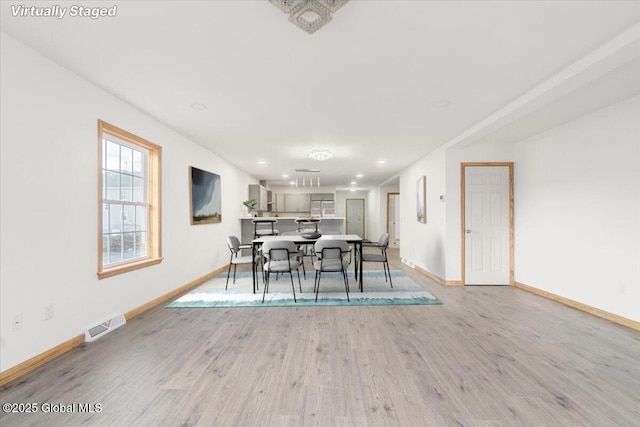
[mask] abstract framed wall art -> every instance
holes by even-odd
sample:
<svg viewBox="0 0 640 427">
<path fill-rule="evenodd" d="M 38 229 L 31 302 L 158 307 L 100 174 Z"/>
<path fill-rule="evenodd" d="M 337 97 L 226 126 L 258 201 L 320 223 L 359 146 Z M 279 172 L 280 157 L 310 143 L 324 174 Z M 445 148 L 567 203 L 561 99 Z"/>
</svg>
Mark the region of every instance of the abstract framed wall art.
<svg viewBox="0 0 640 427">
<path fill-rule="evenodd" d="M 426 223 L 426 176 L 423 176 L 418 179 L 416 186 L 416 193 L 417 215 L 417 221 L 421 223 Z"/>
<path fill-rule="evenodd" d="M 190 194 L 191 216 L 191 225 L 218 223 L 222 221 L 221 210 L 221 180 L 219 175 L 190 166 Z"/>
</svg>

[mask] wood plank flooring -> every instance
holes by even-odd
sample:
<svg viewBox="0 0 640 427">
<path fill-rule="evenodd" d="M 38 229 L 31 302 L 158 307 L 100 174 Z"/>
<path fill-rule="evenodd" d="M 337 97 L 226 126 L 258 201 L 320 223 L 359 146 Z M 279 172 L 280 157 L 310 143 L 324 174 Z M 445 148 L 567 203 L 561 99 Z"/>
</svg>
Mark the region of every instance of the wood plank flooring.
<svg viewBox="0 0 640 427">
<path fill-rule="evenodd" d="M 1 388 L 1 403 L 101 404 L 101 412 L 0 414 L 2 426 L 310 426 L 640 426 L 640 333 L 518 289 L 507 287 L 444 287 L 401 264 L 392 249 L 392 269 L 401 269 L 444 302 L 441 306 L 338 307 L 166 309 L 158 306 L 98 341 L 80 347 Z M 311 292 L 312 279 L 307 279 L 305 292 Z M 366 268 L 376 269 L 382 266 L 367 263 Z"/>
</svg>

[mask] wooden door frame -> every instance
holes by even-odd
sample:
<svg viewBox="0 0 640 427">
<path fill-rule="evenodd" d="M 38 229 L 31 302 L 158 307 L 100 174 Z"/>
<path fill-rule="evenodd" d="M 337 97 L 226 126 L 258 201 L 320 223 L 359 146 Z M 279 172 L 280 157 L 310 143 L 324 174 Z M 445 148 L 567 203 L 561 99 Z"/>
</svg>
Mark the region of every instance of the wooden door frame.
<svg viewBox="0 0 640 427">
<path fill-rule="evenodd" d="M 348 204 L 349 200 L 360 200 L 362 201 L 363 209 L 363 236 L 361 236 L 364 240 L 366 237 L 366 199 L 364 198 L 346 198 L 345 201 L 345 233 L 347 233 L 348 210 Z"/>
<path fill-rule="evenodd" d="M 390 203 L 389 203 L 391 194 L 392 195 L 398 195 L 399 197 L 400 193 L 398 192 L 388 192 L 387 194 L 386 207 L 386 232 L 388 233 L 390 232 L 389 225 L 389 209 Z"/>
<path fill-rule="evenodd" d="M 515 286 L 514 273 L 514 162 L 461 162 L 461 177 L 460 181 L 461 185 L 461 226 L 460 230 L 461 236 L 461 285 L 465 287 L 465 273 L 466 267 L 465 244 L 465 192 L 465 167 L 508 167 L 509 183 L 509 286 Z"/>
</svg>

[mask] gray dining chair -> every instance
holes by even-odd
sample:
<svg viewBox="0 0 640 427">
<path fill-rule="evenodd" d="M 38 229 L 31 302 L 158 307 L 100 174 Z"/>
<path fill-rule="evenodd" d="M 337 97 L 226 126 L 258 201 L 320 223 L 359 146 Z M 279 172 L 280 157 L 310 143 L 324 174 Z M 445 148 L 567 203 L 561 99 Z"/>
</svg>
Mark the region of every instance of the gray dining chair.
<svg viewBox="0 0 640 427">
<path fill-rule="evenodd" d="M 263 268 L 265 276 L 265 282 L 262 302 L 264 303 L 265 297 L 269 287 L 270 281 L 270 276 L 272 272 L 278 273 L 284 273 L 288 272 L 290 276 L 293 293 L 294 302 L 297 302 L 296 298 L 292 272 L 293 270 L 297 271 L 300 292 L 302 293 L 299 270 L 301 264 L 300 257 L 295 255 L 299 252 L 297 247 L 292 241 L 268 240 L 262 244 L 262 252 L 265 259 Z"/>
<path fill-rule="evenodd" d="M 347 272 L 349 265 L 349 261 L 344 257 L 349 254 L 350 250 L 348 243 L 344 240 L 320 239 L 314 245 L 314 251 L 317 259 L 314 263 L 314 267 L 316 271 L 314 286 L 315 294 L 316 292 L 315 301 L 317 302 L 322 274 L 322 272 L 341 272 L 346 289 L 347 300 L 350 301 L 349 296 L 349 284 Z"/>
<path fill-rule="evenodd" d="M 388 280 L 392 288 L 393 287 L 390 270 L 388 262 L 387 251 L 389 240 L 389 233 L 383 233 L 377 242 L 371 242 L 363 243 L 362 262 L 378 262 L 383 263 L 383 267 L 385 276 L 385 283 L 387 280 L 387 272 L 388 274 Z M 363 251 L 367 247 L 372 247 L 380 249 L 380 253 L 369 253 Z"/>
<path fill-rule="evenodd" d="M 232 265 L 233 267 L 233 282 L 235 285 L 237 264 L 257 264 L 262 262 L 263 258 L 261 254 L 255 255 L 239 256 L 240 251 L 243 249 L 252 249 L 252 244 L 241 244 L 239 239 L 236 236 L 232 235 L 227 237 L 227 243 L 231 254 L 225 288 L 227 290 Z M 263 280 L 264 282 L 264 275 Z"/>
</svg>

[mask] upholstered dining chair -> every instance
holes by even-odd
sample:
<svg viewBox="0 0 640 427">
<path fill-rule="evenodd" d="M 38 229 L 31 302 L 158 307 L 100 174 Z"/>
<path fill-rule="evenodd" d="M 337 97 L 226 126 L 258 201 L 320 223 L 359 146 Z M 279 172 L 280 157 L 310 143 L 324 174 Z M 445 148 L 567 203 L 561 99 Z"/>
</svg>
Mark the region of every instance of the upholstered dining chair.
<svg viewBox="0 0 640 427">
<path fill-rule="evenodd" d="M 294 259 L 298 259 L 301 261 L 300 265 L 303 270 L 303 277 L 306 281 L 306 271 L 304 261 L 304 257 L 311 257 L 307 252 L 306 244 L 295 244 L 298 249 L 296 252 L 289 254 Z M 285 236 L 298 236 L 301 234 L 296 231 L 285 231 L 278 235 Z M 278 278 L 278 274 L 276 274 L 276 279 Z"/>
<path fill-rule="evenodd" d="M 227 290 L 232 265 L 233 267 L 233 283 L 235 284 L 237 264 L 250 264 L 255 263 L 257 264 L 263 261 L 263 257 L 259 254 L 254 257 L 252 255 L 244 256 L 239 256 L 240 251 L 243 249 L 252 249 L 252 244 L 241 244 L 237 236 L 232 235 L 227 237 L 227 243 L 231 254 L 225 288 Z"/>
<path fill-rule="evenodd" d="M 314 289 L 316 294 L 315 299 L 317 303 L 322 272 L 341 272 L 346 289 L 347 300 L 350 301 L 349 296 L 349 285 L 347 272 L 349 265 L 349 261 L 345 258 L 350 252 L 349 244 L 345 240 L 321 239 L 314 244 L 314 251 L 317 258 L 314 262 L 314 267 L 316 271 Z"/>
<path fill-rule="evenodd" d="M 387 251 L 389 240 L 389 233 L 383 233 L 377 242 L 371 242 L 363 243 L 362 262 L 378 262 L 383 263 L 383 267 L 385 275 L 385 281 L 387 281 L 387 272 L 388 274 L 389 280 L 391 287 L 393 287 L 391 278 L 391 274 L 388 262 Z M 371 247 L 380 249 L 380 253 L 370 253 L 364 252 L 364 248 Z"/>
<path fill-rule="evenodd" d="M 272 272 L 279 273 L 284 273 L 288 272 L 290 276 L 293 293 L 294 302 L 297 302 L 296 298 L 292 272 L 293 270 L 297 271 L 300 292 L 302 293 L 299 270 L 301 264 L 297 246 L 291 241 L 268 240 L 262 244 L 262 252 L 265 259 L 263 268 L 265 275 L 265 282 L 262 302 L 264 303 L 265 297 L 269 287 L 270 281 L 270 275 Z"/>
</svg>

